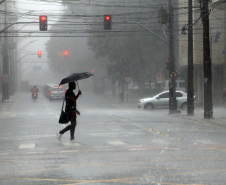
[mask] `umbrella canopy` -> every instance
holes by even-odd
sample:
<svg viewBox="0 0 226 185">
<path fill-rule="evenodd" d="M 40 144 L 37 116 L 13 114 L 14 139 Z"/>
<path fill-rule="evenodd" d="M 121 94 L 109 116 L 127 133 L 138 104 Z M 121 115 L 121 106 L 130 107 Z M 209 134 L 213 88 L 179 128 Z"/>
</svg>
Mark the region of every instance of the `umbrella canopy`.
<svg viewBox="0 0 226 185">
<path fill-rule="evenodd" d="M 94 76 L 94 75 L 88 72 L 84 72 L 82 73 L 74 73 L 71 75 L 63 79 L 62 80 L 59 85 L 62 85 L 73 81 L 77 81 L 83 79 L 91 77 L 89 76 Z"/>
</svg>

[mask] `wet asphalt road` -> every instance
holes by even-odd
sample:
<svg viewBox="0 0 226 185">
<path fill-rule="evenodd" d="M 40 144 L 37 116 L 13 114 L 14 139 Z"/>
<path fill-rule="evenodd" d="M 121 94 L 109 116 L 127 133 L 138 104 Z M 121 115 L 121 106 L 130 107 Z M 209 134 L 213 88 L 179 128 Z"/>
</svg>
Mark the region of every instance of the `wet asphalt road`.
<svg viewBox="0 0 226 185">
<path fill-rule="evenodd" d="M 69 133 L 65 134 L 60 143 L 56 137 L 56 132 L 63 128 L 64 125 L 57 124 L 62 104 L 62 100 L 52 101 L 51 102 L 40 93 L 37 101 L 33 102 L 29 93 L 17 94 L 15 101 L 9 110 L 1 112 L 0 125 L 0 185 L 68 185 L 85 184 L 89 185 L 93 184 L 97 185 L 110 184 L 142 184 L 165 185 L 185 185 L 189 184 L 201 185 L 205 184 L 218 185 L 226 185 L 226 129 L 207 124 L 193 122 L 175 117 L 168 116 L 168 110 L 155 110 L 150 112 L 136 109 L 136 105 L 129 108 L 109 101 L 100 96 L 84 93 L 78 102 L 81 115 L 78 119 L 78 123 L 75 134 L 77 142 L 71 143 L 69 140 Z"/>
</svg>

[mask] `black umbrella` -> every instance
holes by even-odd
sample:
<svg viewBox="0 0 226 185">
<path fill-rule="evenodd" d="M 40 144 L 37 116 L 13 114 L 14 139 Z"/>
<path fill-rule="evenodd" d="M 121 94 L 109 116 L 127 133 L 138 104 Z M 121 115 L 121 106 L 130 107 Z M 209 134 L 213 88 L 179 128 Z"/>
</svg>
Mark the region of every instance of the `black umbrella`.
<svg viewBox="0 0 226 185">
<path fill-rule="evenodd" d="M 94 76 L 94 75 L 88 72 L 84 72 L 82 73 L 74 73 L 71 75 L 63 79 L 62 80 L 59 85 L 62 85 L 73 81 L 77 81 L 83 79 L 91 77 L 89 76 Z"/>
</svg>

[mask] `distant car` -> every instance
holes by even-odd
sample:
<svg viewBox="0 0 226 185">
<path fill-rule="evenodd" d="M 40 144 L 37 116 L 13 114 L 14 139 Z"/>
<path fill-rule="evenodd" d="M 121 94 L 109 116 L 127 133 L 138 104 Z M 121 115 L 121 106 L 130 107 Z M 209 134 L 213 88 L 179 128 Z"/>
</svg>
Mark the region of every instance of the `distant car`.
<svg viewBox="0 0 226 185">
<path fill-rule="evenodd" d="M 149 110 L 157 108 L 169 108 L 169 91 L 165 91 L 152 97 L 140 99 L 138 102 L 138 108 L 140 108 L 144 109 Z M 176 91 L 177 107 L 179 109 L 185 110 L 187 107 L 187 93 L 186 93 L 182 91 Z"/>
<path fill-rule="evenodd" d="M 65 89 L 63 86 L 50 86 L 48 90 L 49 92 L 47 93 L 49 93 L 48 97 L 50 101 L 54 99 L 64 99 L 66 90 Z"/>
<path fill-rule="evenodd" d="M 49 91 L 51 87 L 56 86 L 58 85 L 53 83 L 52 83 L 48 83 L 44 86 L 43 91 L 43 93 L 46 97 L 47 98 L 49 99 L 50 95 L 50 91 Z"/>
</svg>

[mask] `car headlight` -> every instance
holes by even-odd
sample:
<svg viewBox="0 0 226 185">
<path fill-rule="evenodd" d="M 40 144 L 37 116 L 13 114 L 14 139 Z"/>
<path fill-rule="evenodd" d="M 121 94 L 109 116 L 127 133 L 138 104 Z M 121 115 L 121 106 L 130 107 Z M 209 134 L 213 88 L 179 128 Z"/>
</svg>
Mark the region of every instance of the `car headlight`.
<svg viewBox="0 0 226 185">
<path fill-rule="evenodd" d="M 139 103 L 143 103 L 145 101 L 142 99 L 137 102 Z"/>
</svg>

